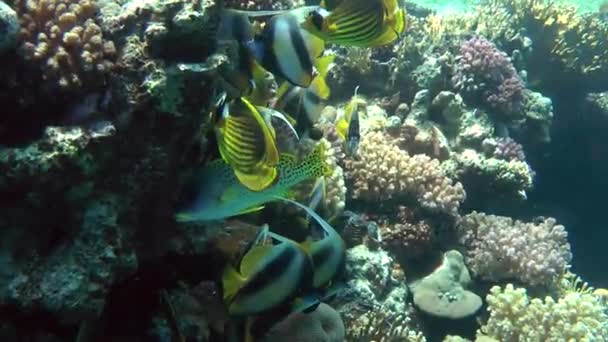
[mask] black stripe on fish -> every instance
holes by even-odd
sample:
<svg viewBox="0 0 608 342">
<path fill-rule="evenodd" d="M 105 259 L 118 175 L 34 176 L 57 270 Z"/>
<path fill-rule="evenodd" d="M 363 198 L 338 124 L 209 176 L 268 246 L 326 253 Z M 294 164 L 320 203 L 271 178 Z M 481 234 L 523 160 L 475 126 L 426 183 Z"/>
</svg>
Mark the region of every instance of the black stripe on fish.
<svg viewBox="0 0 608 342">
<path fill-rule="evenodd" d="M 238 292 L 237 296 L 240 297 L 254 296 L 265 288 L 272 286 L 275 280 L 285 272 L 293 262 L 297 262 L 297 258 L 299 257 L 294 248 L 284 248 L 279 255 L 268 263 L 264 268 L 263 274 L 255 274 L 251 280 Z"/>
</svg>

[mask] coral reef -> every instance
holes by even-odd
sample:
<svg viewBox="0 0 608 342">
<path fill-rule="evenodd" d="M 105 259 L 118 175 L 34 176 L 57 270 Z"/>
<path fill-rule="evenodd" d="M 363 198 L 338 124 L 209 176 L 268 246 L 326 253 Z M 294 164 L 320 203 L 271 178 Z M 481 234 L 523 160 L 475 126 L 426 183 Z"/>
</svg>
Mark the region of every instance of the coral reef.
<svg viewBox="0 0 608 342">
<path fill-rule="evenodd" d="M 487 158 L 480 153 L 472 149 L 466 149 L 461 153 L 454 155 L 452 159 L 442 163 L 442 167 L 446 174 L 462 182 L 471 193 L 480 194 L 497 193 L 502 197 L 506 197 L 526 199 L 526 191 L 530 190 L 533 184 L 533 178 L 534 174 L 527 163 L 517 160 L 506 160 L 494 158 Z"/>
<path fill-rule="evenodd" d="M 409 326 L 410 320 L 405 314 L 393 315 L 392 316 L 378 310 L 376 311 L 371 311 L 363 315 L 360 324 L 355 328 L 350 330 L 346 337 L 346 341 L 353 342 L 365 342 L 370 341 L 385 342 L 396 341 L 419 342 L 426 342 L 426 339 L 422 333 Z"/>
<path fill-rule="evenodd" d="M 413 195 L 423 208 L 451 213 L 457 212 L 460 202 L 464 201 L 465 191 L 459 183 L 455 184 L 441 172 L 438 161 L 430 158 L 425 155 L 410 155 L 391 143 L 391 137 L 381 132 L 370 132 L 362 138 L 359 149 L 359 160 L 346 160 L 346 177 L 352 184 L 353 198 L 371 202 L 379 201 L 396 200 L 405 195 Z"/>
<path fill-rule="evenodd" d="M 550 218 L 540 220 L 536 223 L 527 223 L 504 217 L 474 212 L 463 217 L 458 227 L 461 243 L 467 248 L 466 264 L 475 276 L 483 279 L 496 281 L 506 279 L 514 279 L 531 286 L 554 286 L 569 267 L 572 255 L 564 226 L 557 225 L 554 219 Z"/>
<path fill-rule="evenodd" d="M 579 341 L 590 340 L 608 340 L 608 315 L 596 296 L 588 293 L 572 292 L 566 294 L 556 300 L 550 297 L 543 299 L 528 297 L 526 289 L 522 288 L 515 288 L 511 283 L 504 287 L 494 286 L 487 297 L 488 309 L 490 316 L 487 322 L 479 331 L 483 334 L 501 341 L 552 341 L 575 340 Z"/>
<path fill-rule="evenodd" d="M 519 28 L 526 30 L 524 36 L 529 40 L 532 48 L 526 63 L 532 78 L 542 80 L 547 87 L 576 89 L 580 84 L 579 80 L 585 80 L 585 87 L 593 89 L 599 86 L 608 69 L 608 57 L 606 46 L 608 27 L 596 16 L 580 14 L 574 5 L 553 1 L 525 0 L 486 0 L 479 5 L 480 11 L 496 14 L 497 26 L 502 28 L 499 33 L 494 36 L 507 46 L 514 33 L 522 32 Z M 478 20 L 487 19 L 486 27 L 492 27 L 495 19 L 488 15 Z M 555 83 L 556 80 L 567 80 L 567 82 Z"/>
<path fill-rule="evenodd" d="M 23 43 L 21 48 L 25 57 L 35 63 L 41 68 L 44 79 L 50 89 L 58 88 L 63 91 L 82 91 L 82 88 L 103 84 L 105 77 L 112 67 L 116 53 L 116 49 L 113 42 L 104 38 L 102 31 L 95 18 L 98 9 L 95 1 L 85 0 L 48 0 L 36 1 L 16 0 L 15 7 L 20 19 L 21 28 L 20 37 Z"/>
<path fill-rule="evenodd" d="M 392 332 L 402 337 L 401 333 L 410 334 L 411 325 L 408 315 L 412 310 L 406 300 L 408 293 L 403 271 L 392 257 L 386 252 L 380 249 L 373 249 L 363 244 L 347 250 L 347 255 L 345 275 L 347 282 L 345 289 L 338 294 L 335 303 L 345 323 L 347 341 L 366 341 L 369 336 L 382 337 L 389 342 Z M 381 320 L 388 319 L 384 323 L 393 328 L 381 329 L 370 321 L 378 320 L 380 316 Z M 414 332 L 412 334 L 422 337 Z"/>
<path fill-rule="evenodd" d="M 493 43 L 484 38 L 475 37 L 463 43 L 460 49 L 460 53 L 456 58 L 457 62 L 452 80 L 455 88 L 459 90 L 462 94 L 474 99 L 481 95 L 486 104 L 506 115 L 516 115 L 522 104 L 523 97 L 522 92 L 524 87 L 512 63 L 505 53 L 497 49 Z"/>
<path fill-rule="evenodd" d="M 442 264 L 434 272 L 409 286 L 413 294 L 413 301 L 417 308 L 428 314 L 439 317 L 451 319 L 460 319 L 474 314 L 478 311 L 482 304 L 482 300 L 479 296 L 465 288 L 471 284 L 471 278 L 467 269 L 464 263 L 464 257 L 457 251 L 453 250 L 445 253 Z"/>
<path fill-rule="evenodd" d="M 392 254 L 407 258 L 412 258 L 420 256 L 427 252 L 433 244 L 434 236 L 434 231 L 431 225 L 424 220 L 416 222 L 410 209 L 404 206 L 399 206 L 396 215 L 395 219 L 386 219 L 380 221 L 380 230 L 382 238 L 381 245 Z"/>
<path fill-rule="evenodd" d="M 514 139 L 508 137 L 506 138 L 486 139 L 482 142 L 483 148 L 487 151 L 486 153 L 492 158 L 500 159 L 508 161 L 516 161 L 525 162 L 525 154 L 523 150 L 523 146 L 515 141 Z"/>
</svg>

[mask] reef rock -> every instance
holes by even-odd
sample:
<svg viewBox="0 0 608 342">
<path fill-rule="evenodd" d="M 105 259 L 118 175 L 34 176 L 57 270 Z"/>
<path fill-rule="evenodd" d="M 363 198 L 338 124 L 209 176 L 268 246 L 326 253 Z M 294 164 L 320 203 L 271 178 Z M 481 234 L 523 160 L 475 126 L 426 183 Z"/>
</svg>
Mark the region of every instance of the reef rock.
<svg viewBox="0 0 608 342">
<path fill-rule="evenodd" d="M 0 54 L 4 53 L 16 46 L 18 31 L 19 33 L 19 24 L 16 12 L 4 2 L 0 0 Z"/>
<path fill-rule="evenodd" d="M 316 310 L 310 313 L 293 313 L 270 329 L 270 330 L 263 340 L 265 342 L 281 342 L 285 341 L 302 342 L 340 342 L 344 341 L 345 333 L 345 328 L 339 313 L 327 304 L 321 303 Z"/>
</svg>

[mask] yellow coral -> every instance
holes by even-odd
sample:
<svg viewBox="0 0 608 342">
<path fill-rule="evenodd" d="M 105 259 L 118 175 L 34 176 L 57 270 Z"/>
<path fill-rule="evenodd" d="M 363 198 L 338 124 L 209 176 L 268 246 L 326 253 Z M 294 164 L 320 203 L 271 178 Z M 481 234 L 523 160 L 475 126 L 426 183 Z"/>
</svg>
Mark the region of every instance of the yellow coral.
<svg viewBox="0 0 608 342">
<path fill-rule="evenodd" d="M 16 0 L 15 7 L 20 17 L 22 45 L 21 49 L 26 59 L 39 64 L 43 74 L 43 79 L 47 81 L 50 88 L 58 87 L 63 90 L 79 90 L 83 87 L 99 85 L 105 72 L 109 71 L 112 65 L 111 60 L 116 53 L 114 45 L 111 41 L 104 39 L 101 29 L 95 22 L 97 6 L 93 0 L 42 0 L 38 1 Z"/>
<path fill-rule="evenodd" d="M 608 71 L 608 25 L 601 22 L 599 18 L 578 13 L 574 6 L 550 0 L 487 0 L 480 5 L 480 11 L 486 11 L 490 7 L 494 12 L 507 11 L 510 15 L 508 19 L 511 27 L 524 27 L 535 44 L 535 53 L 539 54 L 548 53 L 549 56 L 539 56 L 540 61 L 544 57 L 548 57 L 558 62 L 569 71 L 584 75 L 588 75 L 597 70 Z"/>
<path fill-rule="evenodd" d="M 488 322 L 480 329 L 480 333 L 504 342 L 515 341 L 525 342 L 530 341 L 608 341 L 608 316 L 605 312 L 605 308 L 593 294 L 575 291 L 567 293 L 557 300 L 547 296 L 544 300 L 536 298 L 530 299 L 524 288 L 514 288 L 513 284 L 508 284 L 504 289 L 498 286 L 494 286 L 486 298 L 490 315 Z"/>
</svg>

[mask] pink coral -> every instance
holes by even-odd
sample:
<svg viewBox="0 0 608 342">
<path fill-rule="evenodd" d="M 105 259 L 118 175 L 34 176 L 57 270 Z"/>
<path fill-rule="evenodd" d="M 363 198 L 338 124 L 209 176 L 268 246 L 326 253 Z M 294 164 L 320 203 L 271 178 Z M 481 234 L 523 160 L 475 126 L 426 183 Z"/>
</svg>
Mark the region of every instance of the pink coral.
<svg viewBox="0 0 608 342">
<path fill-rule="evenodd" d="M 363 136 L 359 148 L 358 158 L 345 160 L 346 176 L 352 182 L 353 198 L 371 202 L 402 199 L 407 196 L 415 198 L 423 208 L 452 213 L 457 213 L 460 203 L 465 199 L 465 193 L 461 183 L 455 183 L 442 172 L 439 161 L 421 154 L 411 156 L 394 144 L 390 136 L 378 131 L 373 131 Z"/>
<path fill-rule="evenodd" d="M 521 108 L 523 101 L 523 91 L 524 87 L 509 57 L 492 43 L 484 38 L 476 37 L 466 41 L 461 45 L 460 53 L 457 57 L 458 62 L 452 80 L 454 87 L 460 91 L 463 96 L 476 97 L 481 96 L 486 104 L 493 108 L 500 110 L 504 114 L 510 114 L 516 112 Z"/>
<path fill-rule="evenodd" d="M 542 285 L 547 286 L 553 285 L 568 268 L 572 257 L 565 227 L 557 224 L 554 218 L 547 218 L 537 223 L 528 223 L 505 217 L 474 212 L 463 217 L 458 228 L 461 242 L 467 249 L 467 256 L 466 261 L 469 268 L 476 276 L 489 280 L 516 279 L 526 284 L 534 286 Z"/>
</svg>

